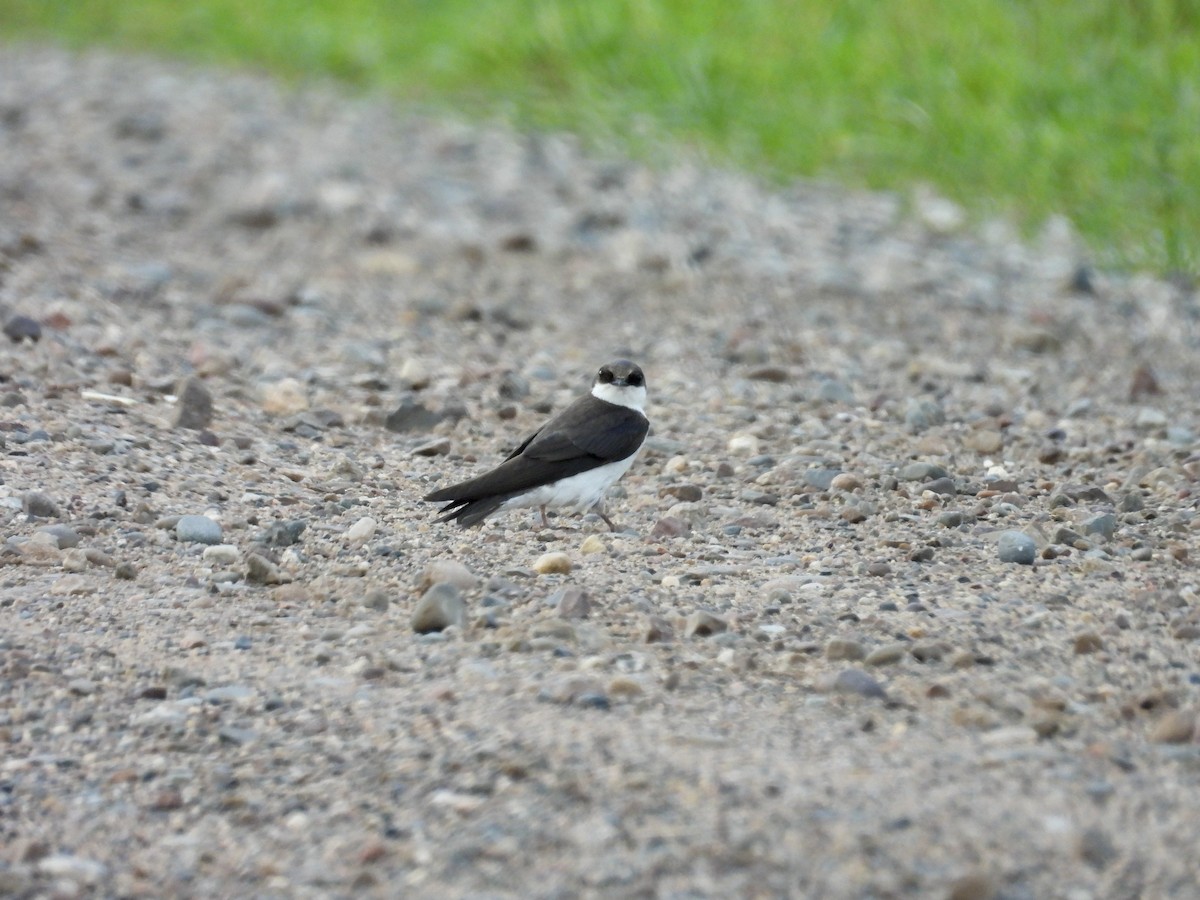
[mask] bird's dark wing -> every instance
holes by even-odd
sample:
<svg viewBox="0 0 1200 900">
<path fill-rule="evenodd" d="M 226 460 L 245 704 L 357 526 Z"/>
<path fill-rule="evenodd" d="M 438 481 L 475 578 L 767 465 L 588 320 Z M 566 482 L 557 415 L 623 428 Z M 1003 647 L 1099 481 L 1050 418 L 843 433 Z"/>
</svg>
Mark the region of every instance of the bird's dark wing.
<svg viewBox="0 0 1200 900">
<path fill-rule="evenodd" d="M 431 493 L 424 498 L 433 502 L 453 501 L 444 511 L 453 518 L 452 507 L 472 503 L 496 501 L 493 509 L 505 500 L 548 483 L 626 458 L 638 451 L 648 431 L 648 421 L 644 415 L 634 410 L 599 401 L 589 396 L 578 400 L 532 435 L 495 469 L 469 480 Z"/>
</svg>

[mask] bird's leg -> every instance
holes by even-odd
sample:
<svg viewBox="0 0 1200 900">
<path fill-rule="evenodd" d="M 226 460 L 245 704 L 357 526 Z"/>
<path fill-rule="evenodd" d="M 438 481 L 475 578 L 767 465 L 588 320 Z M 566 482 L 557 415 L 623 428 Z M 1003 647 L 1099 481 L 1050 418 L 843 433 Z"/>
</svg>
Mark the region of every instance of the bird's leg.
<svg viewBox="0 0 1200 900">
<path fill-rule="evenodd" d="M 616 532 L 617 528 L 612 520 L 607 515 L 603 498 L 593 505 L 593 509 L 608 526 L 611 532 Z"/>
<path fill-rule="evenodd" d="M 546 511 L 546 505 L 542 504 L 539 508 L 541 520 L 541 524 L 543 528 L 549 528 L 550 526 L 547 518 Z"/>
</svg>

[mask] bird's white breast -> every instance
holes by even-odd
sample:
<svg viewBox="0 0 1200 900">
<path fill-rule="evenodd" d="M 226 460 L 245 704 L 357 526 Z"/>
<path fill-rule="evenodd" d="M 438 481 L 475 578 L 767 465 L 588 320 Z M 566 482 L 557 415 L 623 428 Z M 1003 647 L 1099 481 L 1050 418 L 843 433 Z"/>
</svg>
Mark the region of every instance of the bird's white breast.
<svg viewBox="0 0 1200 900">
<path fill-rule="evenodd" d="M 608 488 L 613 484 L 630 468 L 638 454 L 634 453 L 624 459 L 603 465 L 540 487 L 505 502 L 500 509 L 539 507 L 573 507 L 582 513 L 599 502 Z"/>
</svg>

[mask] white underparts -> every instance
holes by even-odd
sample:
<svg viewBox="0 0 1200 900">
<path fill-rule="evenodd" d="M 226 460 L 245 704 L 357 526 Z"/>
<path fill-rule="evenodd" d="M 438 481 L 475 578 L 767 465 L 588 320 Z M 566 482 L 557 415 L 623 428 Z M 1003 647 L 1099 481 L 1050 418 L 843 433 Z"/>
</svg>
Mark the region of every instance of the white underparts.
<svg viewBox="0 0 1200 900">
<path fill-rule="evenodd" d="M 643 412 L 647 394 L 645 386 L 618 385 L 611 383 L 604 383 L 597 381 L 593 386 L 591 392 L 592 396 L 612 404 Z"/>
<path fill-rule="evenodd" d="M 602 500 L 606 490 L 620 478 L 632 465 L 637 455 L 635 452 L 625 459 L 603 465 L 540 487 L 504 502 L 500 510 L 535 507 L 572 507 L 580 513 L 590 509 Z"/>
</svg>

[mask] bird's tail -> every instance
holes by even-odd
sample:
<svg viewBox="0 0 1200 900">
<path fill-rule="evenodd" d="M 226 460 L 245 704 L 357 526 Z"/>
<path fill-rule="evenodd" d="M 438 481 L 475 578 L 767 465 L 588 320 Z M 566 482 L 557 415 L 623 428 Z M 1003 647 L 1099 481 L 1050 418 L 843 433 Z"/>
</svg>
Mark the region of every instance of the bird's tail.
<svg viewBox="0 0 1200 900">
<path fill-rule="evenodd" d="M 464 528 L 480 524 L 503 504 L 507 497 L 492 497 L 472 500 L 454 499 L 446 495 L 446 490 L 430 493 L 424 499 L 428 501 L 437 502 L 450 500 L 450 502 L 440 510 L 436 521 L 440 522 L 455 521 Z"/>
</svg>

